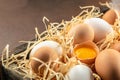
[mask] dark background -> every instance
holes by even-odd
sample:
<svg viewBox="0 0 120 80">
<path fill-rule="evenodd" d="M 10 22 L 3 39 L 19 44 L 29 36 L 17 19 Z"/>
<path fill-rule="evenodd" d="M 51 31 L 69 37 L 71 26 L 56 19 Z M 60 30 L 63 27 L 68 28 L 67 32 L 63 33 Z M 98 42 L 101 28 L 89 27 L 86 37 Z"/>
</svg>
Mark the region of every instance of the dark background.
<svg viewBox="0 0 120 80">
<path fill-rule="evenodd" d="M 63 19 L 66 20 L 70 20 L 71 18 L 71 16 L 76 16 L 81 11 L 79 7 L 80 6 L 92 5 L 96 6 L 100 6 L 99 3 L 100 2 L 104 2 L 107 0 L 0 0 L 0 51 L 1 53 L 6 44 L 9 44 L 11 50 L 17 46 L 21 44 L 19 41 L 24 40 L 30 40 L 34 38 L 35 31 L 34 28 L 37 27 L 38 27 L 40 33 L 41 32 L 45 29 L 43 23 L 42 24 L 42 19 L 45 15 L 50 21 L 51 22 L 59 22 Z"/>
</svg>

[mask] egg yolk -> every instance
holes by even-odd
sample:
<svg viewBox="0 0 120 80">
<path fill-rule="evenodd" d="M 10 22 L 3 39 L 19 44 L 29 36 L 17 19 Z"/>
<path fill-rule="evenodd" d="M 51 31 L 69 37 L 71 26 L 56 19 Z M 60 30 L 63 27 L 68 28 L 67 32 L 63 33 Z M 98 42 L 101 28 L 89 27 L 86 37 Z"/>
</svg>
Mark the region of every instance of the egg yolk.
<svg viewBox="0 0 120 80">
<path fill-rule="evenodd" d="M 93 49 L 87 48 L 80 48 L 76 50 L 75 53 L 78 58 L 83 59 L 88 59 L 95 58 L 96 57 L 96 53 Z"/>
</svg>

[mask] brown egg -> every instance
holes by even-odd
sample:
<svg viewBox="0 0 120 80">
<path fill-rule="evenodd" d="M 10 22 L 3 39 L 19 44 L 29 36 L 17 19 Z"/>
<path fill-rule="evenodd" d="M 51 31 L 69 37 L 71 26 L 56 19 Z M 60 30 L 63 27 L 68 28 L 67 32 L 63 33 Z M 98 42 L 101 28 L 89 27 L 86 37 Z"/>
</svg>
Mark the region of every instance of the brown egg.
<svg viewBox="0 0 120 80">
<path fill-rule="evenodd" d="M 77 25 L 72 27 L 69 32 L 68 35 L 71 37 L 73 37 L 73 45 L 78 44 L 82 42 L 89 41 L 87 40 L 93 41 L 94 37 L 94 31 L 93 30 L 89 25 L 85 24 L 79 24 Z"/>
<path fill-rule="evenodd" d="M 104 51 L 100 52 L 95 61 L 95 68 L 97 72 L 101 77 L 103 80 L 120 80 L 120 53 L 117 51 L 113 49 L 105 49 L 107 50 L 102 50 Z"/>
<path fill-rule="evenodd" d="M 45 47 L 41 47 L 33 54 L 34 55 L 30 57 L 30 61 L 33 72 L 37 73 L 38 75 L 39 71 L 38 69 L 39 67 L 42 63 L 31 58 L 33 58 L 33 57 L 38 59 L 44 62 L 45 64 L 47 62 L 56 60 L 58 57 L 58 55 L 55 50 L 49 47 L 43 46 Z M 44 68 L 44 67 L 43 66 L 43 68 Z"/>
<path fill-rule="evenodd" d="M 95 43 L 94 43 L 91 41 L 88 41 L 75 45 L 73 52 L 74 56 L 75 56 L 82 62 L 88 64 L 93 64 L 95 61 L 95 59 L 97 55 L 99 52 L 99 50 Z"/>
<path fill-rule="evenodd" d="M 109 23 L 109 24 L 113 25 L 115 21 L 117 18 L 117 16 L 114 10 L 111 9 L 107 11 L 102 17 L 102 19 L 103 19 Z"/>
<path fill-rule="evenodd" d="M 119 41 L 115 43 L 111 46 L 111 48 L 116 50 L 120 52 L 120 41 Z"/>
</svg>

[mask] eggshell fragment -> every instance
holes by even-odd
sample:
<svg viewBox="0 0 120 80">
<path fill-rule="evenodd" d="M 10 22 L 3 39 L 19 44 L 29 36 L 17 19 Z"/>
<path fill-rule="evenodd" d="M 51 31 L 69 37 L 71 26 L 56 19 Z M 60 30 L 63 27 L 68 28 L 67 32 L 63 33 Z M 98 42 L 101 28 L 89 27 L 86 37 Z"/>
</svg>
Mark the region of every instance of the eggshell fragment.
<svg viewBox="0 0 120 80">
<path fill-rule="evenodd" d="M 32 56 L 35 52 L 36 51 L 40 48 L 45 46 L 49 47 L 53 49 L 60 55 L 61 55 L 63 51 L 61 45 L 55 41 L 50 40 L 46 40 L 46 41 L 41 42 L 36 45 L 31 51 L 30 56 Z"/>
<path fill-rule="evenodd" d="M 97 57 L 95 61 L 95 68 L 97 72 L 101 77 L 103 80 L 120 80 L 120 53 L 117 51 L 113 49 L 108 49 L 104 50 L 101 52 L 100 53 Z"/>
<path fill-rule="evenodd" d="M 89 25 L 85 24 L 78 24 L 74 26 L 70 29 L 70 30 L 68 34 L 70 37 L 73 37 L 73 45 L 78 44 L 82 42 L 89 41 L 87 40 L 93 41 L 94 37 L 94 31 L 93 30 Z"/>
<path fill-rule="evenodd" d="M 102 17 L 102 19 L 103 19 L 109 23 L 109 24 L 113 25 L 115 21 L 117 18 L 117 16 L 114 10 L 112 9 L 108 10 Z"/>
<path fill-rule="evenodd" d="M 92 72 L 90 68 L 84 65 L 76 65 L 74 66 L 70 69 L 66 75 L 66 79 L 64 80 L 94 80 L 94 78 L 92 74 Z"/>
<path fill-rule="evenodd" d="M 39 60 L 43 61 L 45 64 L 47 62 L 56 60 L 59 56 L 55 50 L 49 47 L 45 46 L 43 47 L 41 47 L 36 51 L 35 52 L 31 57 L 30 59 L 31 67 L 33 71 L 33 72 L 38 73 L 39 73 L 39 67 L 42 63 L 31 58 L 37 58 Z"/>
<path fill-rule="evenodd" d="M 87 19 L 83 22 L 91 26 L 94 30 L 94 41 L 97 42 L 105 38 L 106 36 L 107 35 L 112 32 L 113 32 L 113 30 L 110 24 L 105 21 L 105 20 L 98 18 L 89 18 L 91 19 Z"/>
<path fill-rule="evenodd" d="M 99 52 L 99 50 L 96 44 L 94 42 L 91 41 L 88 41 L 75 45 L 73 52 L 74 56 L 76 56 L 82 62 L 87 64 L 91 64 L 94 63 L 95 59 Z M 79 51 L 78 50 L 79 50 Z M 78 52 L 77 51 L 78 51 Z"/>
</svg>

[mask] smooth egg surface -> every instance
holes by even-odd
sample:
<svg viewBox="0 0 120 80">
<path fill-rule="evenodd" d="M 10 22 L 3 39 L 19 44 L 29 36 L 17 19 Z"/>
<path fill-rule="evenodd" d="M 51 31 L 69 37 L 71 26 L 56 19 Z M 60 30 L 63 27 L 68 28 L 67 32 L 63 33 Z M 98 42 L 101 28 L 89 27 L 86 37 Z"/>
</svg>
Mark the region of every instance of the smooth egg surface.
<svg viewBox="0 0 120 80">
<path fill-rule="evenodd" d="M 93 30 L 89 25 L 85 24 L 78 24 L 74 26 L 70 29 L 70 30 L 68 34 L 70 37 L 73 37 L 73 45 L 78 44 L 82 42 L 88 41 L 90 41 L 88 40 L 93 41 L 94 37 L 94 31 Z"/>
<path fill-rule="evenodd" d="M 49 47 L 46 46 L 45 48 L 45 46 L 40 48 L 36 51 L 35 52 L 32 56 L 31 55 L 30 61 L 32 69 L 35 73 L 38 73 L 40 71 L 38 69 L 39 67 L 42 63 L 32 58 L 37 58 L 39 60 L 44 62 L 45 64 L 47 62 L 56 60 L 59 56 L 57 52 L 53 49 Z"/>
<path fill-rule="evenodd" d="M 111 46 L 111 48 L 116 50 L 120 52 L 120 41 L 116 42 Z"/>
<path fill-rule="evenodd" d="M 117 18 L 117 16 L 114 10 L 112 9 L 108 10 L 102 17 L 102 19 L 103 19 L 109 23 L 109 24 L 113 25 L 115 21 Z"/>
<path fill-rule="evenodd" d="M 103 80 L 120 80 L 120 53 L 117 51 L 113 49 L 106 49 L 102 51 L 101 51 L 97 57 L 95 61 L 95 68 L 97 72 L 101 77 Z"/>
<path fill-rule="evenodd" d="M 66 75 L 66 77 L 67 79 L 65 80 L 94 80 L 94 78 L 92 74 L 92 70 L 88 67 L 84 65 L 76 65 L 74 66 L 70 69 Z"/>
<path fill-rule="evenodd" d="M 83 22 L 91 26 L 94 30 L 94 41 L 97 42 L 105 38 L 109 33 L 113 32 L 113 30 L 110 24 L 104 20 L 99 18 L 89 18 L 91 19 L 87 19 Z"/>
<path fill-rule="evenodd" d="M 35 52 L 37 50 L 42 47 L 46 46 L 51 48 L 55 50 L 56 50 L 56 52 L 60 55 L 61 55 L 63 51 L 61 46 L 58 42 L 50 40 L 46 40 L 46 41 L 41 42 L 34 46 L 32 50 L 31 51 L 30 56 L 32 56 Z"/>
</svg>

